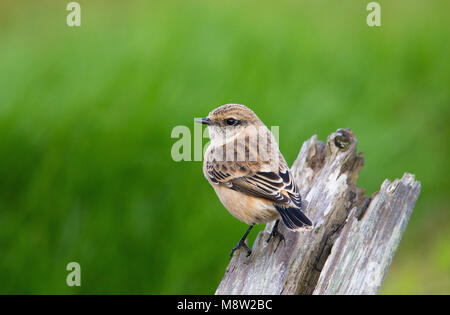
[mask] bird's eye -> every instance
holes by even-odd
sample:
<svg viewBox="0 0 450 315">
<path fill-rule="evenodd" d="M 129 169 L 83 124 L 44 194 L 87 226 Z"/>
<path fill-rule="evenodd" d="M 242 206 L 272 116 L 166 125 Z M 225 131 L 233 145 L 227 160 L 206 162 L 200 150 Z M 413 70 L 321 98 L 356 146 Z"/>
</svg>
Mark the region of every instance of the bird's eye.
<svg viewBox="0 0 450 315">
<path fill-rule="evenodd" d="M 236 125 L 238 122 L 239 121 L 233 118 L 229 118 L 227 119 L 226 120 L 226 124 L 230 126 Z"/>
</svg>

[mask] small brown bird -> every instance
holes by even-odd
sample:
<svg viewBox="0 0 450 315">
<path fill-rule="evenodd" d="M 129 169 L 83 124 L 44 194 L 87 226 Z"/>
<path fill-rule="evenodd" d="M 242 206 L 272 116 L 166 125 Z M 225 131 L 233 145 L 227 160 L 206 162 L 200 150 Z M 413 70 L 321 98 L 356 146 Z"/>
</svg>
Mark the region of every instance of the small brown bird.
<svg viewBox="0 0 450 315">
<path fill-rule="evenodd" d="M 285 160 L 280 151 L 273 135 L 255 113 L 244 105 L 234 104 L 226 104 L 210 112 L 207 118 L 198 119 L 195 121 L 207 125 L 211 141 L 205 153 L 203 168 L 204 175 L 212 186 L 225 208 L 236 218 L 250 225 L 248 229 L 237 245 L 231 250 L 230 258 L 239 247 L 245 248 L 249 256 L 252 250 L 245 244 L 246 237 L 255 224 L 266 223 L 277 220 L 267 241 L 268 243 L 273 235 L 284 241 L 284 237 L 278 230 L 278 224 L 281 218 L 286 227 L 293 231 L 305 227 L 311 227 L 312 223 L 301 210 L 302 206 L 301 197 L 297 186 Z"/>
</svg>

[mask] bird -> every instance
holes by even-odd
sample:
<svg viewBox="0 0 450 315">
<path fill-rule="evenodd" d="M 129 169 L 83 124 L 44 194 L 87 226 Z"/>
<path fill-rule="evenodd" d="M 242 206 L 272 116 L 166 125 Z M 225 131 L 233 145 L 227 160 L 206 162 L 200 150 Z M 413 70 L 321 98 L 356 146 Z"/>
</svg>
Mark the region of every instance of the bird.
<svg viewBox="0 0 450 315">
<path fill-rule="evenodd" d="M 211 111 L 206 118 L 196 118 L 195 122 L 206 125 L 209 133 L 210 143 L 204 154 L 203 169 L 204 175 L 213 188 L 224 207 L 237 219 L 249 225 L 248 229 L 235 247 L 231 250 L 230 259 L 238 248 L 245 248 L 248 257 L 252 251 L 245 242 L 248 235 L 255 224 L 262 224 L 276 221 L 267 240 L 268 243 L 274 236 L 284 241 L 284 235 L 278 231 L 278 226 L 280 219 L 289 230 L 298 231 L 303 228 L 310 229 L 314 223 L 302 212 L 302 201 L 298 187 L 272 133 L 251 109 L 244 105 L 238 104 L 225 104 Z"/>
</svg>

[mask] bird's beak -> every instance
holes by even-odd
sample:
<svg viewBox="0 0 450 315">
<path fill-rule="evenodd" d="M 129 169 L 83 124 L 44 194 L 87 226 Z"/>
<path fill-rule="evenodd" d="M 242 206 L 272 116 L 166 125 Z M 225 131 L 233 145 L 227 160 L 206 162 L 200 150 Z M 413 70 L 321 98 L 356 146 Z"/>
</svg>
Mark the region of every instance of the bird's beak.
<svg viewBox="0 0 450 315">
<path fill-rule="evenodd" d="M 195 119 L 195 122 L 203 124 L 210 125 L 212 124 L 211 120 L 208 118 L 199 118 Z"/>
</svg>

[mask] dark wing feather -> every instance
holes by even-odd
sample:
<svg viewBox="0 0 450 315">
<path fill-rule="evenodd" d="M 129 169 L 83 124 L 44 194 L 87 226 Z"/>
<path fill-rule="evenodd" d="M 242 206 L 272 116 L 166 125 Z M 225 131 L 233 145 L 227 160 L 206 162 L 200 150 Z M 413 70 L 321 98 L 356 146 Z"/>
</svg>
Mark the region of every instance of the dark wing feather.
<svg viewBox="0 0 450 315">
<path fill-rule="evenodd" d="M 223 185 L 231 189 L 253 196 L 273 201 L 274 203 L 286 206 L 295 206 L 301 209 L 301 198 L 297 186 L 294 182 L 293 177 L 280 153 L 281 157 L 278 170 L 270 172 L 251 172 L 250 168 L 242 165 L 226 166 L 222 163 L 214 162 L 207 162 L 206 171 L 212 183 Z"/>
</svg>

